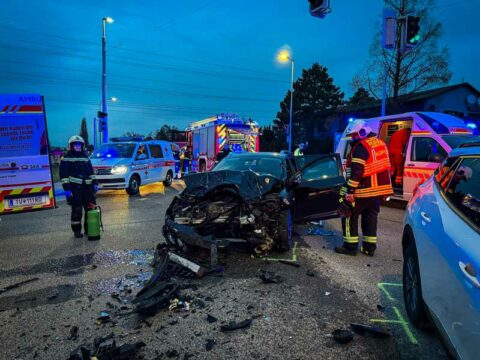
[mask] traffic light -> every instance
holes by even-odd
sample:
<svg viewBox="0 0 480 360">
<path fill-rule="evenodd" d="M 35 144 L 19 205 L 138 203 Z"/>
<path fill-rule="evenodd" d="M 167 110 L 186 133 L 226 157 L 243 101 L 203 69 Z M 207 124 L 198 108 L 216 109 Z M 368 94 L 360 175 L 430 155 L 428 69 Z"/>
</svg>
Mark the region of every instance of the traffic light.
<svg viewBox="0 0 480 360">
<path fill-rule="evenodd" d="M 407 16 L 406 20 L 405 39 L 405 45 L 407 49 L 411 49 L 417 45 L 420 39 L 420 33 L 419 35 L 420 29 L 419 23 L 420 21 L 420 17 L 416 16 Z"/>
<path fill-rule="evenodd" d="M 98 111 L 97 114 L 99 130 L 99 132 L 103 132 L 106 130 L 107 124 L 106 119 L 108 116 L 108 114 L 104 112 L 100 111 Z"/>
<path fill-rule="evenodd" d="M 310 14 L 313 16 L 323 18 L 331 11 L 330 6 L 330 0 L 308 0 L 310 5 Z"/>
</svg>

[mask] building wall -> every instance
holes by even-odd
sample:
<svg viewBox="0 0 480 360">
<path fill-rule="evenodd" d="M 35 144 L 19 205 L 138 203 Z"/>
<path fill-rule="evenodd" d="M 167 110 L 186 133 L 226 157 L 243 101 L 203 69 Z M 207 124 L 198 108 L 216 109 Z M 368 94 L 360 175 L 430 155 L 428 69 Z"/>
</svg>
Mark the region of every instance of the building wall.
<svg viewBox="0 0 480 360">
<path fill-rule="evenodd" d="M 478 98 L 475 93 L 466 87 L 462 87 L 432 98 L 428 99 L 424 102 L 424 111 L 432 111 L 436 112 L 449 113 L 456 116 L 466 118 L 476 118 L 480 119 L 480 107 L 477 102 L 473 106 L 468 104 L 466 100 L 468 95 L 473 95 Z"/>
</svg>

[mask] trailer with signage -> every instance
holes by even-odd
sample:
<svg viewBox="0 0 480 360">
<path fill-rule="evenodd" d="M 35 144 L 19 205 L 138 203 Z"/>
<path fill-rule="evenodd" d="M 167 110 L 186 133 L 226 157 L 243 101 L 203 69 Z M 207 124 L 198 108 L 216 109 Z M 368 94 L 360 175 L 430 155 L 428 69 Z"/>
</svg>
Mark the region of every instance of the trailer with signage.
<svg viewBox="0 0 480 360">
<path fill-rule="evenodd" d="M 48 142 L 48 137 L 43 96 L 35 94 L 0 94 L 0 215 L 2 215 L 55 208 L 55 201 Z"/>
</svg>

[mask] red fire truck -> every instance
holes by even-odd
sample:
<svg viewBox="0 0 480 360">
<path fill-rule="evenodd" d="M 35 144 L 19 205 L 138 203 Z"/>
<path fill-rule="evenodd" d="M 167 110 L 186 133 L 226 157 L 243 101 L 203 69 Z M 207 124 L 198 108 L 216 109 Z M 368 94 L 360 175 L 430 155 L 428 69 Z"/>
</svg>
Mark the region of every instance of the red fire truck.
<svg viewBox="0 0 480 360">
<path fill-rule="evenodd" d="M 246 120 L 240 118 L 236 115 L 224 114 L 220 114 L 209 118 L 192 123 L 186 130 L 188 143 L 192 148 L 193 161 L 192 162 L 192 171 L 204 172 L 212 169 L 215 163 L 218 154 L 227 143 L 233 151 L 255 152 L 259 152 L 259 127 L 257 123 L 250 119 Z"/>
</svg>

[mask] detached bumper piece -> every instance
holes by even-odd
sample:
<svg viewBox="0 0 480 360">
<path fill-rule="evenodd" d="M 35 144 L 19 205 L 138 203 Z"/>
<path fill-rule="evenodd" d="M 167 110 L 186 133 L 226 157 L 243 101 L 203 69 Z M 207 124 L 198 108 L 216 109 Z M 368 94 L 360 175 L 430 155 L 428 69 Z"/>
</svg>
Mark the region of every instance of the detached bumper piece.
<svg viewBox="0 0 480 360">
<path fill-rule="evenodd" d="M 213 271 L 219 270 L 214 267 L 210 268 L 200 265 L 191 260 L 170 251 L 168 245 L 162 244 L 157 247 L 154 259 L 154 271 L 152 276 L 138 293 L 132 303 L 136 305 L 136 311 L 146 315 L 153 315 L 160 309 L 168 307 L 171 299 L 178 298 L 180 289 L 179 285 L 175 279 L 175 276 L 182 277 L 194 276 L 201 277 Z M 189 274 L 184 273 L 185 268 Z"/>
</svg>

